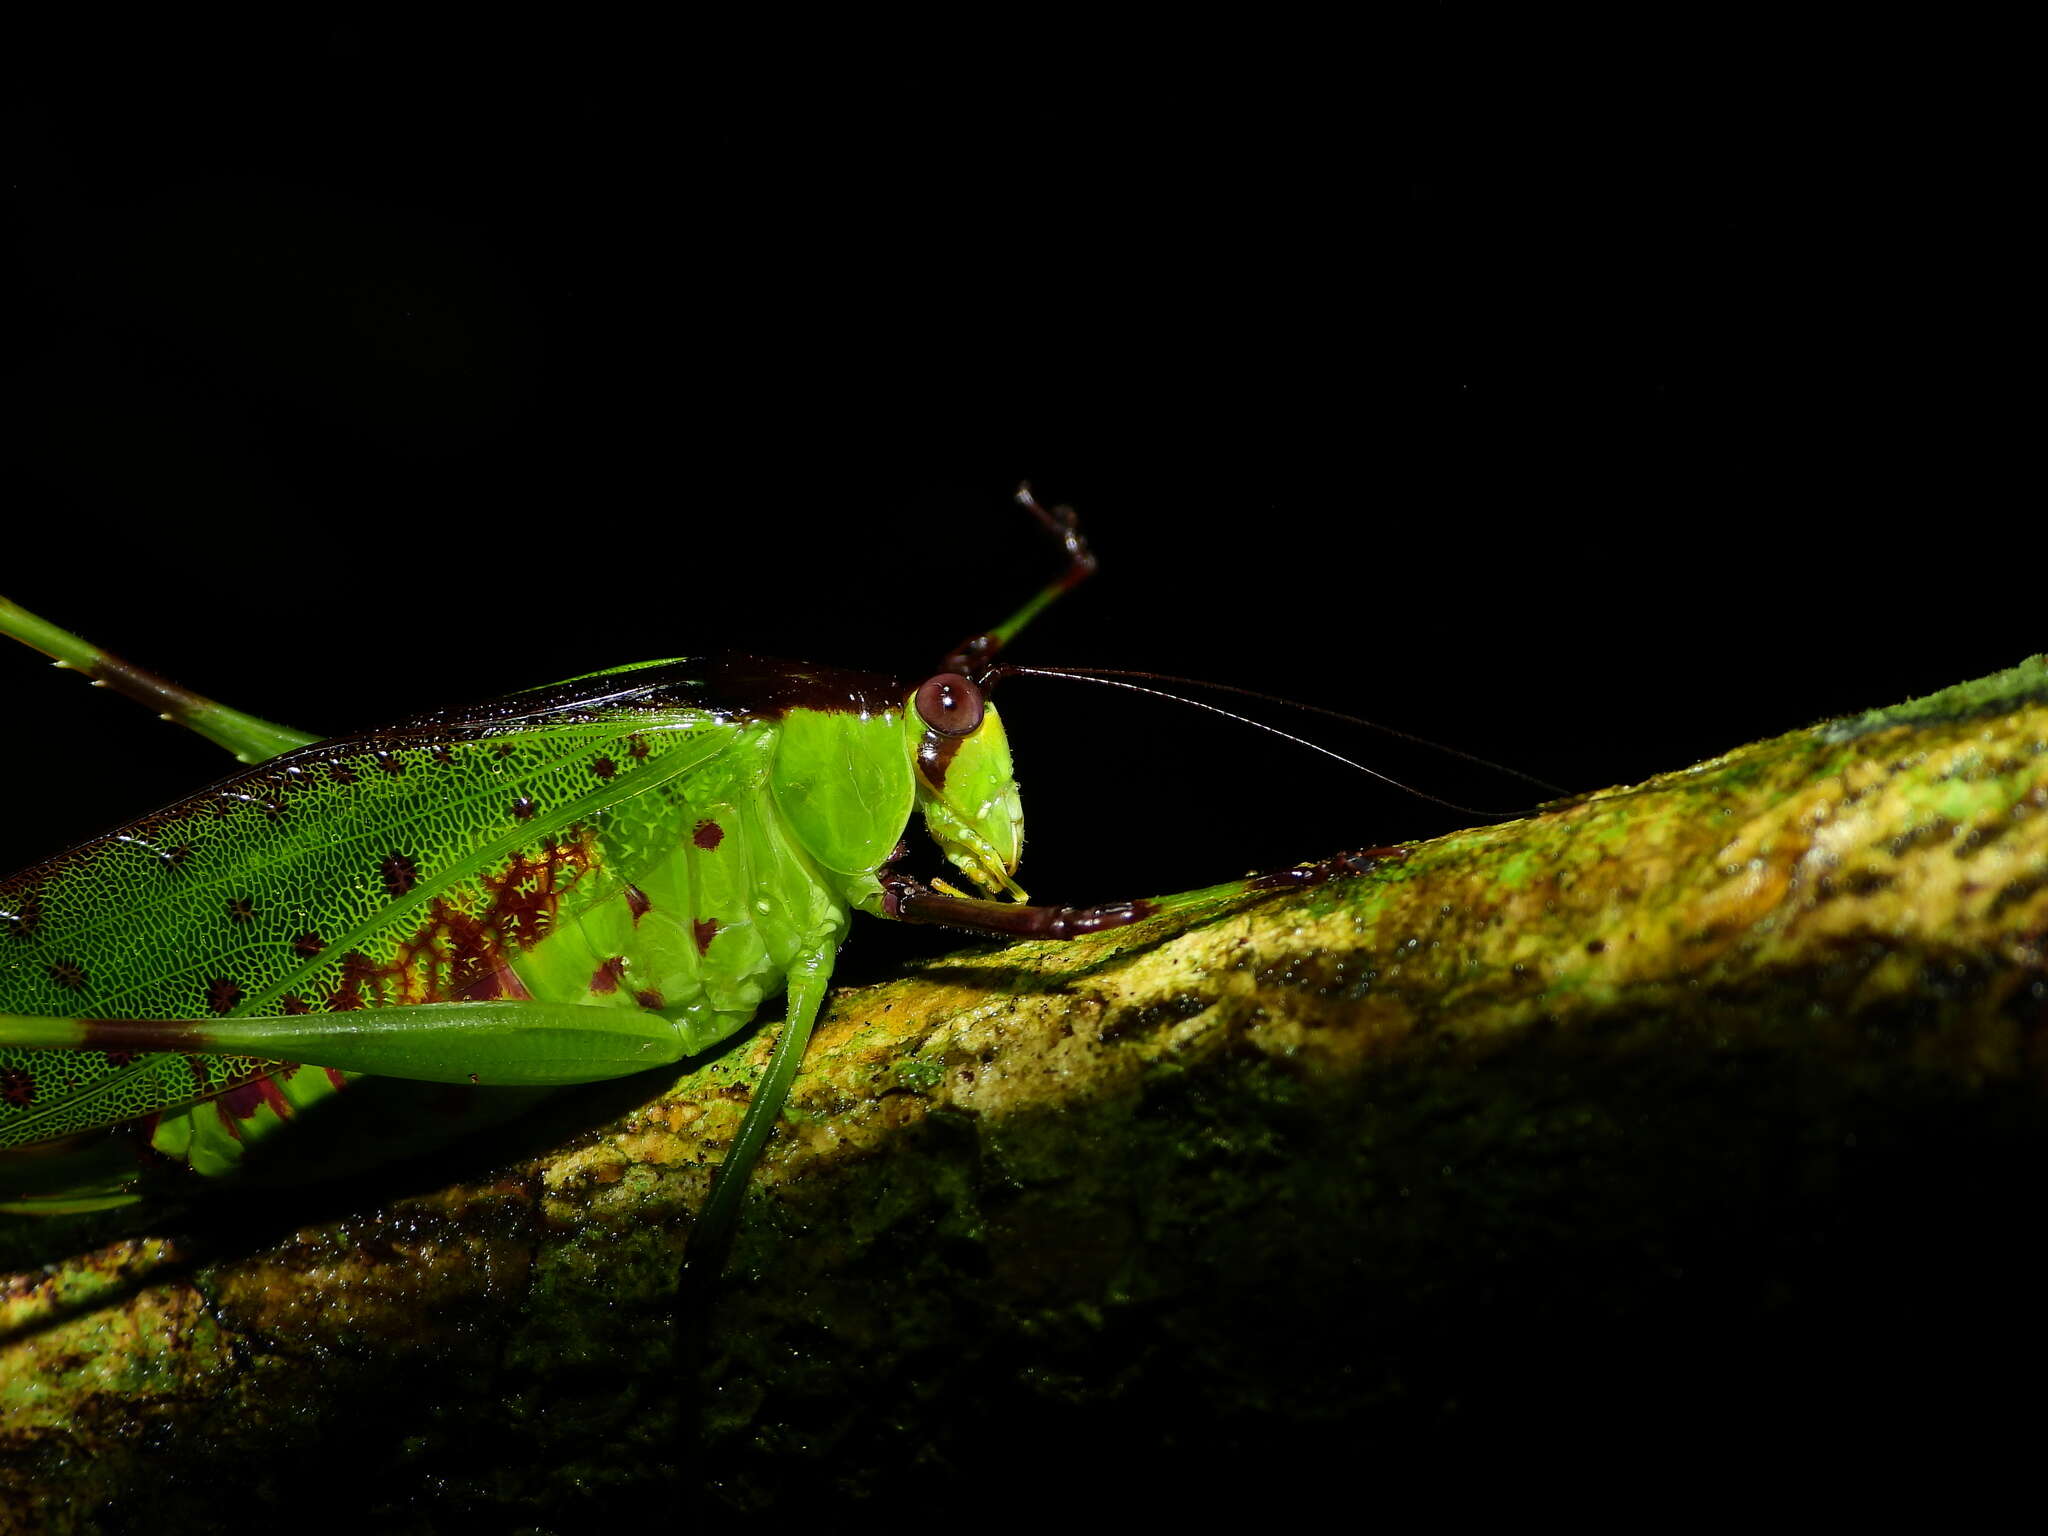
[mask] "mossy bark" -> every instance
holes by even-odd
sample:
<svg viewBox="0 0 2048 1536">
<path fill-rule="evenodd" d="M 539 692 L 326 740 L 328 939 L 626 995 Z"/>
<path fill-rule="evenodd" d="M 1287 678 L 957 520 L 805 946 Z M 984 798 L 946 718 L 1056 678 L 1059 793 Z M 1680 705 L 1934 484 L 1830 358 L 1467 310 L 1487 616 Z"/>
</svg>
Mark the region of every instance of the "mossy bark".
<svg viewBox="0 0 2048 1536">
<path fill-rule="evenodd" d="M 728 1282 L 699 1312 L 675 1317 L 677 1260 L 766 1039 L 554 1149 L 439 1188 L 259 1232 L 213 1225 L 96 1243 L 11 1280 L 0 1294 L 0 1485 L 24 1530 L 346 1513 L 389 1529 L 440 1529 L 461 1518 L 544 1529 L 639 1510 L 804 1510 L 850 1498 L 969 1499 L 1009 1513 L 1107 1477 L 1159 1513 L 1269 1513 L 1295 1495 L 1368 1497 L 1478 1464 L 1509 1480 L 1586 1459 L 1604 1496 L 1699 1466 L 1819 1470 L 1841 1435 L 1864 1448 L 1995 1434 L 1990 1385 L 2045 1363 L 2033 1319 L 2034 1203 L 2048 1145 L 2048 666 L 2040 660 L 1912 704 L 1787 735 L 1641 785 L 1422 844 L 1371 874 L 1275 895 L 1220 888 L 1144 924 L 1075 943 L 975 950 L 834 1000 L 762 1171 Z"/>
</svg>

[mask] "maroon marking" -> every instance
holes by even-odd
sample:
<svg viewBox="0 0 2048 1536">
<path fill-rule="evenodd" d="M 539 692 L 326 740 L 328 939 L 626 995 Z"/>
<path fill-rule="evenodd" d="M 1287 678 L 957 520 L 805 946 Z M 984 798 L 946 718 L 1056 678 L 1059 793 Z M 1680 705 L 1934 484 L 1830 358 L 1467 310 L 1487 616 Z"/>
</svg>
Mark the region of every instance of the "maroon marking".
<svg viewBox="0 0 2048 1536">
<path fill-rule="evenodd" d="M 162 856 L 164 864 L 173 871 L 181 870 L 194 854 L 190 844 L 181 843 L 165 851 Z"/>
<path fill-rule="evenodd" d="M 343 763 L 335 762 L 328 765 L 328 775 L 332 783 L 345 786 L 357 783 L 357 776 L 353 769 Z"/>
<path fill-rule="evenodd" d="M 1245 890 L 1254 892 L 1314 886 L 1332 879 L 1364 875 L 1384 863 L 1404 858 L 1407 852 L 1405 847 L 1396 845 L 1344 852 L 1327 858 L 1252 877 L 1245 882 Z"/>
<path fill-rule="evenodd" d="M 372 751 L 371 756 L 373 763 L 386 774 L 394 777 L 401 776 L 404 772 L 404 764 L 395 753 L 379 749 Z"/>
<path fill-rule="evenodd" d="M 530 820 L 537 813 L 537 805 L 529 796 L 521 795 L 513 802 L 512 811 L 513 816 L 520 820 Z"/>
<path fill-rule="evenodd" d="M 664 998 L 658 990 L 647 989 L 635 992 L 634 996 L 636 1003 L 644 1009 L 653 1011 L 661 1009 L 664 1005 Z"/>
<path fill-rule="evenodd" d="M 226 1089 L 213 1100 L 213 1107 L 223 1126 L 235 1140 L 241 1140 L 241 1122 L 252 1116 L 265 1100 L 254 1082 L 243 1082 Z"/>
<path fill-rule="evenodd" d="M 591 763 L 591 772 L 602 781 L 609 781 L 617 773 L 617 765 L 610 757 L 600 756 Z"/>
<path fill-rule="evenodd" d="M 692 935 L 700 955 L 706 955 L 721 925 L 714 919 L 699 919 L 692 922 Z"/>
<path fill-rule="evenodd" d="M 708 704 L 739 716 L 776 719 L 796 708 L 855 715 L 863 719 L 902 710 L 911 692 L 905 684 L 892 677 L 734 652 L 717 657 L 706 665 Z"/>
<path fill-rule="evenodd" d="M 324 940 L 317 932 L 305 931 L 295 936 L 291 946 L 294 953 L 303 958 L 315 958 L 326 948 Z"/>
<path fill-rule="evenodd" d="M 137 667 L 116 656 L 103 652 L 97 654 L 85 671 L 89 677 L 156 712 L 182 722 L 190 717 L 195 708 L 205 702 L 201 697 L 143 668 Z"/>
<path fill-rule="evenodd" d="M 280 1118 L 290 1118 L 296 1111 L 283 1091 L 284 1084 L 297 1070 L 297 1064 L 286 1064 L 278 1070 L 264 1073 L 254 1081 L 261 1084 L 262 1097 Z"/>
<path fill-rule="evenodd" d="M 246 923 L 253 918 L 253 899 L 249 897 L 237 897 L 229 900 L 226 907 L 228 919 L 234 923 Z"/>
<path fill-rule="evenodd" d="M 919 769 L 928 784 L 935 789 L 942 788 L 951 763 L 966 737 L 954 736 L 927 729 L 921 737 L 917 757 Z"/>
<path fill-rule="evenodd" d="M 360 951 L 353 950 L 344 954 L 341 961 L 341 975 L 329 999 L 329 1008 L 334 1011 L 351 1011 L 366 1006 L 371 999 L 381 1004 L 383 1000 L 382 976 L 374 961 Z M 366 999 L 365 988 L 370 990 L 371 996 Z"/>
<path fill-rule="evenodd" d="M 453 765 L 454 759 L 452 753 L 447 745 L 442 743 L 438 743 L 431 748 L 429 754 L 432 760 L 444 766 Z"/>
<path fill-rule="evenodd" d="M 497 759 L 502 760 L 508 759 L 516 750 L 513 744 L 507 741 L 498 741 L 492 745 L 492 753 Z"/>
<path fill-rule="evenodd" d="M 244 995 L 242 990 L 232 979 L 219 977 L 211 980 L 208 984 L 206 996 L 206 1007 L 217 1015 L 225 1015 L 238 1005 Z"/>
<path fill-rule="evenodd" d="M 171 853 L 153 846 L 136 837 L 119 837 L 120 841 L 130 846 L 139 848 L 155 860 L 162 867 L 175 873 L 183 860 L 173 857 Z M 185 855 L 189 857 L 189 845 L 185 849 Z"/>
<path fill-rule="evenodd" d="M 6 903 L 6 910 L 0 910 L 0 921 L 4 921 L 9 932 L 16 938 L 27 939 L 33 936 L 41 926 L 43 908 L 40 885 L 30 884 L 24 887 L 21 894 L 10 899 L 6 894 L 0 894 L 0 903 Z"/>
<path fill-rule="evenodd" d="M 627 963 L 623 956 L 614 956 L 605 960 L 593 973 L 589 986 L 591 993 L 610 994 L 618 991 Z"/>
<path fill-rule="evenodd" d="M 281 1118 L 290 1118 L 294 1110 L 284 1095 L 276 1073 L 266 1071 L 228 1088 L 213 1101 L 223 1125 L 240 1140 L 240 1123 L 254 1117 L 266 1104 Z"/>
<path fill-rule="evenodd" d="M 24 1069 L 9 1067 L 0 1070 L 0 1100 L 16 1108 L 25 1108 L 32 1104 L 36 1094 L 36 1080 L 34 1074 Z"/>
<path fill-rule="evenodd" d="M 279 999 L 279 1009 L 282 1014 L 290 1016 L 304 1015 L 313 1011 L 310 1004 L 296 994 L 287 994 Z"/>
<path fill-rule="evenodd" d="M 104 1051 L 110 1056 L 122 1052 L 133 1054 L 154 1051 L 205 1051 L 208 1045 L 201 1033 L 182 1021 L 135 1019 L 97 1019 L 81 1021 L 80 1049 Z M 202 1067 L 194 1066 L 203 1084 L 211 1079 Z M 206 1057 L 188 1058 L 203 1063 Z"/>
<path fill-rule="evenodd" d="M 715 850 L 724 838 L 723 830 L 715 820 L 707 818 L 698 821 L 693 829 L 692 840 L 697 848 L 707 851 Z"/>
<path fill-rule="evenodd" d="M 394 898 L 403 897 L 415 888 L 420 871 L 417 862 L 409 855 L 395 852 L 385 856 L 379 865 L 382 882 L 388 894 Z"/>
<path fill-rule="evenodd" d="M 405 1004 L 531 997 L 512 964 L 514 955 L 539 943 L 554 926 L 562 896 L 580 876 L 595 867 L 589 842 L 550 842 L 541 854 L 514 853 L 498 871 L 479 876 L 480 891 L 465 884 L 450 894 L 433 898 L 418 929 L 381 965 L 359 954 L 344 957 L 342 979 L 330 1004 L 339 1010 L 360 1007 L 369 1002 Z"/>
<path fill-rule="evenodd" d="M 284 817 L 287 808 L 282 799 L 274 796 L 265 798 L 260 804 L 267 819 L 273 822 L 279 821 Z"/>
<path fill-rule="evenodd" d="M 623 886 L 623 894 L 636 927 L 640 920 L 653 907 L 650 898 L 636 886 L 628 883 Z"/>
<path fill-rule="evenodd" d="M 644 737 L 639 733 L 632 733 L 627 738 L 629 756 L 636 760 L 644 760 L 649 754 L 649 747 Z"/>
<path fill-rule="evenodd" d="M 63 960 L 51 963 L 47 967 L 47 973 L 54 982 L 71 990 L 83 990 L 86 983 L 86 974 L 83 968 L 77 961 Z"/>
<path fill-rule="evenodd" d="M 1108 904 L 1089 908 L 1039 906 L 940 895 L 912 876 L 886 868 L 879 872 L 885 890 L 884 915 L 904 922 L 952 927 L 998 937 L 1068 940 L 1141 921 L 1157 912 L 1156 904 L 1142 900 Z"/>
<path fill-rule="evenodd" d="M 181 1055 L 193 1081 L 193 1099 L 205 1099 L 246 1086 L 261 1078 L 288 1076 L 295 1069 L 289 1064 L 261 1063 L 209 1054 L 218 1048 L 184 1020 L 102 1020 L 84 1020 L 80 1048 L 99 1051 L 111 1067 L 127 1067 L 145 1053 L 170 1051 Z M 345 1086 L 345 1079 L 336 1079 L 336 1086 Z"/>
<path fill-rule="evenodd" d="M 589 848 L 581 844 L 550 843 L 537 859 L 515 852 L 503 876 L 485 878 L 494 903 L 486 918 L 508 942 L 523 950 L 533 947 L 552 930 L 563 890 L 594 865 Z"/>
</svg>

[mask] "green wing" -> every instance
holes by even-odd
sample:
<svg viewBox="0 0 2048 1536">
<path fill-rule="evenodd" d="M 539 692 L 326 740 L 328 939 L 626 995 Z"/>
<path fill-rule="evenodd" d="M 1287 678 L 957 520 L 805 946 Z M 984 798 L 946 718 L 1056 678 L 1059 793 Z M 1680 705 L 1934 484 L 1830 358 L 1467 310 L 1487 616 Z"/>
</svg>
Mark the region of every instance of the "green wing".
<svg viewBox="0 0 2048 1536">
<path fill-rule="evenodd" d="M 295 750 L 0 883 L 0 1012 L 49 1016 L 198 1019 L 527 995 L 512 965 L 567 917 L 631 899 L 633 876 L 658 865 L 688 829 L 686 783 L 761 727 L 697 703 L 686 662 L 619 670 L 511 697 L 460 715 L 419 717 L 386 730 Z M 337 1086 L 338 1075 L 284 1070 L 275 1062 L 181 1052 L 55 1051 L 0 1047 L 0 1147 L 36 1142 L 213 1099 L 245 1117 L 280 1118 Z"/>
</svg>

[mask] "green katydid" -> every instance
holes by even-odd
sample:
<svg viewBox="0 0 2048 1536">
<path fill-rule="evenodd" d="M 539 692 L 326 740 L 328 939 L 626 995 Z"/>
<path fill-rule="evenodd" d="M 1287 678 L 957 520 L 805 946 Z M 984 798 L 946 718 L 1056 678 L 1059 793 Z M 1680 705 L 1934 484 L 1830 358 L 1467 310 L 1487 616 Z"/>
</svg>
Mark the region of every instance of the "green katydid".
<svg viewBox="0 0 2048 1536">
<path fill-rule="evenodd" d="M 1065 546 L 1066 568 L 1007 621 L 963 644 L 921 683 L 742 656 L 633 665 L 328 742 L 227 709 L 107 655 L 17 607 L 0 602 L 0 629 L 209 737 L 252 766 L 208 789 L 0 882 L 0 1148 L 40 1148 L 115 1126 L 143 1125 L 156 1152 L 214 1173 L 361 1073 L 460 1084 L 539 1085 L 589 1082 L 683 1061 L 745 1028 L 765 1000 L 786 989 L 787 1021 L 702 1216 L 697 1247 L 716 1253 L 800 1061 L 852 911 L 990 935 L 1064 938 L 1140 920 L 1163 903 L 1129 902 L 1083 909 L 1027 905 L 1014 880 L 1023 823 L 1003 724 L 987 695 L 1000 649 L 1095 564 L 1068 511 L 1043 509 L 1023 487 L 1018 498 Z M 987 897 L 927 886 L 895 865 L 914 810 L 947 859 Z M 84 1189 L 0 1187 L 15 1209 L 86 1209 L 128 1198 L 119 1179 Z M 1268 878 L 1293 884 L 1368 867 L 1368 857 L 1350 856 Z"/>
</svg>

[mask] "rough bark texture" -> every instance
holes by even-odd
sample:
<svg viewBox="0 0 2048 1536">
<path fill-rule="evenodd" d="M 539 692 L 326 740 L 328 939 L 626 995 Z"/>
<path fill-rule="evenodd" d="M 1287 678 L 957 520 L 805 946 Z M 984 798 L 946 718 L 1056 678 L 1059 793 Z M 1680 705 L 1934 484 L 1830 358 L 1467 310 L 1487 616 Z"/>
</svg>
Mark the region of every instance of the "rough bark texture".
<svg viewBox="0 0 2048 1536">
<path fill-rule="evenodd" d="M 802 1512 L 865 1496 L 912 1517 L 978 1521 L 1038 1504 L 1141 1501 L 1146 1518 L 1284 1515 L 1311 1494 L 1364 1512 L 1417 1485 L 1459 1506 L 1747 1493 L 1767 1472 L 1884 1494 L 1966 1446 L 1977 1477 L 2004 1454 L 1999 1382 L 2039 1380 L 2034 1206 L 2048 1140 L 2048 666 L 2039 660 L 1921 702 L 1784 736 L 1646 784 L 1424 844 L 1376 874 L 1263 898 L 1222 890 L 1173 915 L 1083 942 L 967 952 L 835 1001 L 763 1171 L 727 1286 L 677 1326 L 677 1257 L 766 1041 L 550 1151 L 420 1195 L 367 1197 L 312 1225 L 245 1228 L 288 1196 L 231 1224 L 98 1242 L 10 1280 L 0 1295 L 1 1487 L 19 1529 L 64 1530 L 358 1516 L 381 1529 L 580 1528 L 601 1516 Z"/>
</svg>

